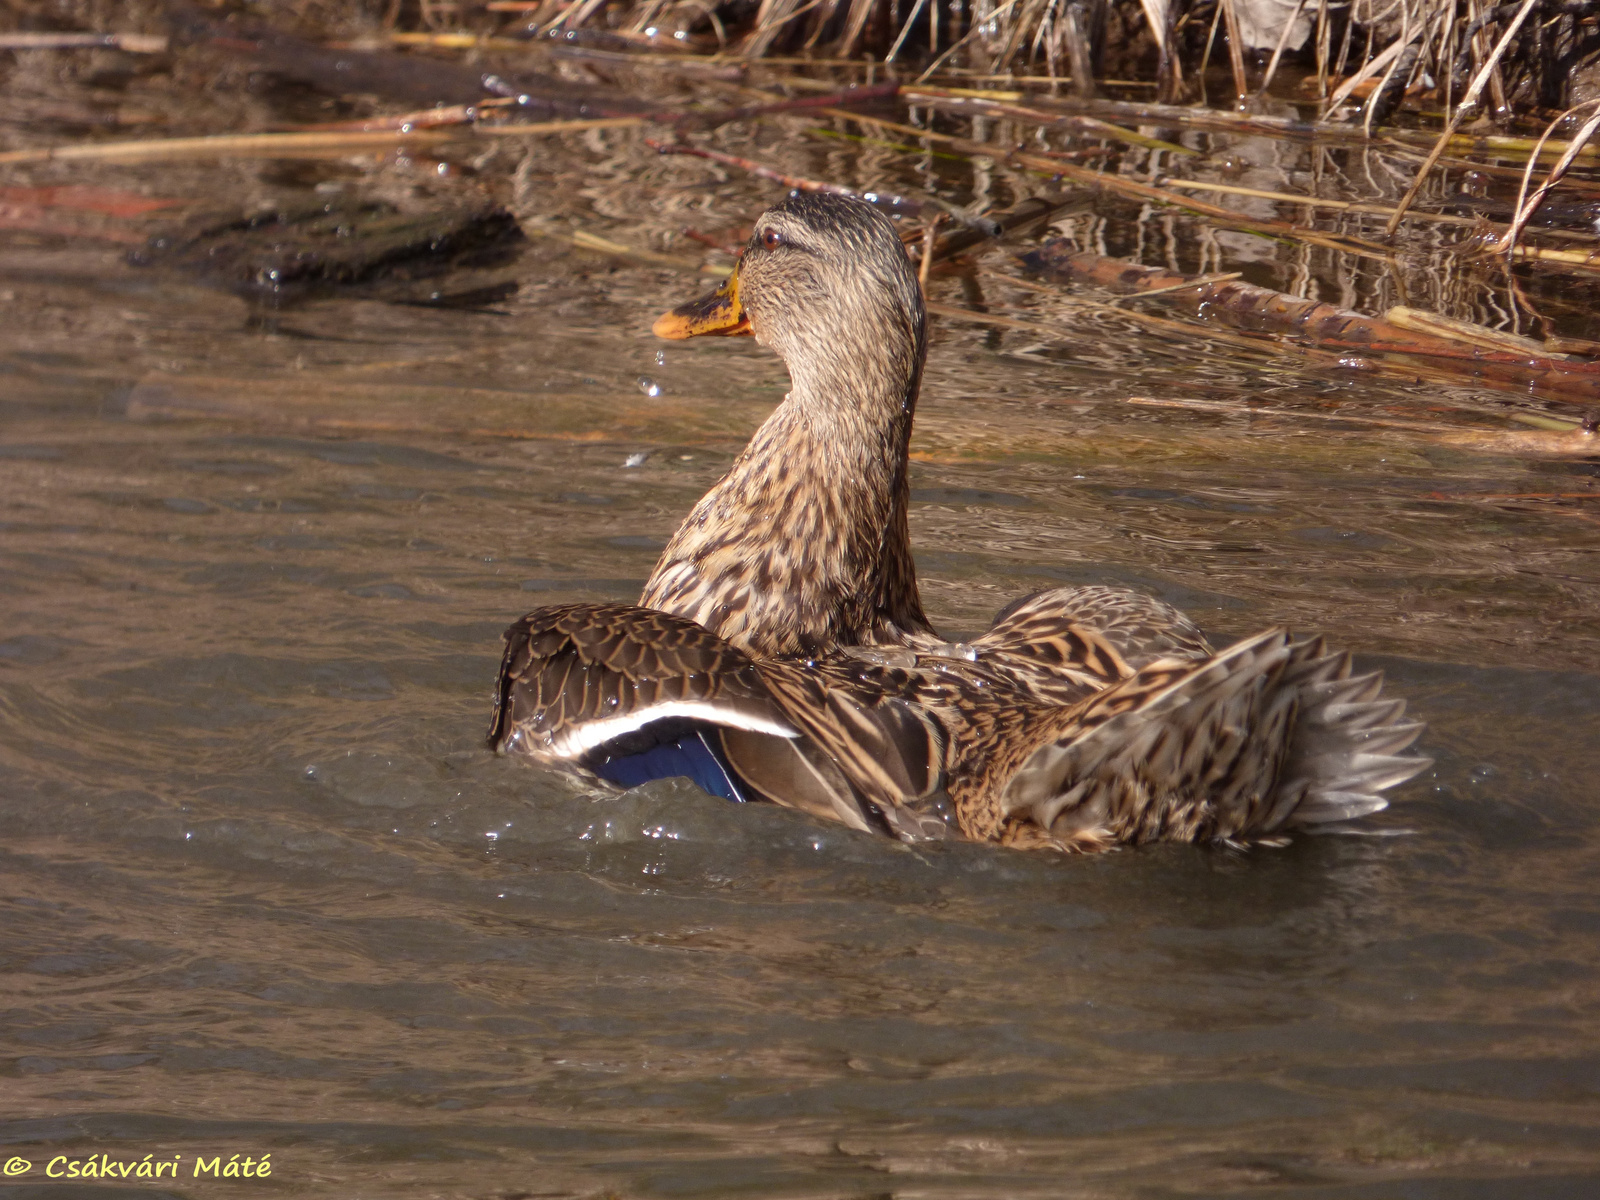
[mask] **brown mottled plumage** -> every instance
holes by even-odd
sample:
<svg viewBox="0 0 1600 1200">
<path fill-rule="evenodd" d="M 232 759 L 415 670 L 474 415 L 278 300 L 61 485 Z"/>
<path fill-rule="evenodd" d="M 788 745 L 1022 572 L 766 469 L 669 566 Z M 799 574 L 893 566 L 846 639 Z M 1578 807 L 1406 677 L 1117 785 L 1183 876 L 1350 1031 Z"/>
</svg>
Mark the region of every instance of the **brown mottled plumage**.
<svg viewBox="0 0 1600 1200">
<path fill-rule="evenodd" d="M 661 317 L 655 332 L 671 337 L 750 332 L 785 358 L 794 387 L 725 476 L 696 506 L 664 551 L 638 605 L 576 604 L 536 610 L 509 630 L 489 744 L 626 785 L 680 773 L 733 800 L 766 800 L 906 840 L 953 835 L 1023 847 L 1087 850 L 1158 840 L 1243 842 L 1273 838 L 1288 828 L 1356 817 L 1386 806 L 1380 794 L 1429 765 L 1406 751 L 1423 727 L 1403 720 L 1403 701 L 1381 701 L 1379 675 L 1352 676 L 1349 656 L 1274 629 L 1217 653 L 1183 614 L 1150 596 L 1104 587 L 1057 589 L 1019 600 L 969 645 L 942 642 L 922 612 L 907 533 L 907 450 L 925 349 L 922 295 L 890 222 L 857 199 L 800 193 L 762 216 L 734 276 L 713 295 Z"/>
<path fill-rule="evenodd" d="M 907 454 L 925 347 L 921 289 L 887 220 L 862 221 L 855 209 L 800 196 L 764 214 L 738 271 L 738 293 L 754 335 L 789 363 L 793 389 L 717 485 L 697 504 L 666 548 L 639 603 L 690 617 L 754 655 L 771 656 L 824 651 L 835 646 L 897 644 L 909 633 L 932 634 L 921 607 L 909 544 Z M 850 273 L 851 307 L 838 304 L 841 267 Z"/>
</svg>

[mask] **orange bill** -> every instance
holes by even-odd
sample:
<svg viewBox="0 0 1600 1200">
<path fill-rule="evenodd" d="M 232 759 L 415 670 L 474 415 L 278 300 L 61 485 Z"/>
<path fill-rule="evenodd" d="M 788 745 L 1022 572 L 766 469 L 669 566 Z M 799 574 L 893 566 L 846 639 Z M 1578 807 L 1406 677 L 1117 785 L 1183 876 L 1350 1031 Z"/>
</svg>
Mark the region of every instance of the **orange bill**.
<svg viewBox="0 0 1600 1200">
<path fill-rule="evenodd" d="M 653 324 L 652 331 L 658 337 L 676 340 L 705 335 L 733 336 L 752 334 L 748 318 L 739 300 L 739 280 L 740 268 L 737 264 L 732 274 L 714 291 L 698 299 L 677 307 L 661 315 Z"/>
</svg>

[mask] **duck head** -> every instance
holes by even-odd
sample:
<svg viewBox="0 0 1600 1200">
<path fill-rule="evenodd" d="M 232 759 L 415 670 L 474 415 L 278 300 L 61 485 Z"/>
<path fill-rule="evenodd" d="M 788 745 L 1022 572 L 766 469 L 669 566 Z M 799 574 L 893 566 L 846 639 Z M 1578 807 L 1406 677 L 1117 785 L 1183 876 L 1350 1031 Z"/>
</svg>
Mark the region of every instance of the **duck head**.
<svg viewBox="0 0 1600 1200">
<path fill-rule="evenodd" d="M 821 193 L 797 193 L 761 215 L 732 275 L 712 293 L 661 315 L 652 331 L 665 339 L 752 334 L 786 361 L 798 397 L 816 405 L 888 403 L 908 417 L 915 401 L 925 349 L 925 320 L 921 288 L 892 223 L 875 207 L 853 197 Z"/>
</svg>

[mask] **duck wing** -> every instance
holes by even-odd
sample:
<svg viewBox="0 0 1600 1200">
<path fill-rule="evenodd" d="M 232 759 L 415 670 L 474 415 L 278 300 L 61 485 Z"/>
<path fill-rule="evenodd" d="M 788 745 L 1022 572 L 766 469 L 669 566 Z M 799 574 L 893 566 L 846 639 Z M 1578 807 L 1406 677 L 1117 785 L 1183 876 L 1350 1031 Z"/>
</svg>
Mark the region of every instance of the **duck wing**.
<svg viewBox="0 0 1600 1200">
<path fill-rule="evenodd" d="M 936 725 L 892 692 L 892 683 L 869 686 L 843 672 L 826 673 L 802 663 L 760 662 L 689 619 L 629 604 L 572 604 L 535 610 L 508 629 L 488 744 L 499 753 L 521 753 L 629 788 L 654 779 L 685 776 L 712 794 L 735 801 L 768 800 L 858 828 L 899 837 L 931 836 L 935 831 L 915 808 L 899 811 L 903 802 L 926 797 L 934 808 L 943 748 Z"/>
<path fill-rule="evenodd" d="M 756 665 L 787 718 L 805 735 L 792 744 L 793 752 L 824 758 L 875 826 L 904 840 L 945 837 L 952 818 L 944 788 L 949 736 L 944 724 L 922 701 L 919 672 L 862 663 L 847 655 L 836 655 L 820 662 L 762 661 Z M 777 748 L 738 734 L 725 738 L 730 754 L 754 782 L 757 763 L 751 751 L 759 749 L 770 753 Z M 772 790 L 764 782 L 757 785 L 776 798 L 781 786 L 781 762 L 772 762 L 759 778 L 773 780 Z"/>
<path fill-rule="evenodd" d="M 971 644 L 1033 660 L 1054 668 L 1086 672 L 1102 681 L 1102 686 L 1124 680 L 1137 669 L 1159 659 L 1204 659 L 1215 652 L 1189 617 L 1171 605 L 1145 593 L 1119 588 L 1088 586 L 1044 590 L 1016 600 L 999 613 L 990 629 Z"/>
<path fill-rule="evenodd" d="M 1161 660 L 1202 661 L 1214 653 L 1193 621 L 1171 605 L 1145 594 L 1118 588 L 1090 586 L 1050 589 L 1021 598 L 1000 611 L 990 629 L 968 644 L 976 659 L 1038 704 L 1053 707 L 1070 706 L 1132 677 L 1138 669 Z"/>
<path fill-rule="evenodd" d="M 1011 758 L 1020 764 L 1002 778 L 994 817 L 1002 840 L 1084 849 L 1157 840 L 1240 842 L 1268 838 L 1289 827 L 1350 819 L 1387 807 L 1381 793 L 1423 771 L 1431 760 L 1403 752 L 1420 736 L 1422 723 L 1403 720 L 1404 701 L 1381 699 L 1382 674 L 1354 675 L 1348 653 L 1329 653 L 1321 639 L 1295 641 L 1282 629 L 1252 637 L 1198 664 L 1185 659 L 1160 659 L 1146 665 L 1127 680 L 1082 704 L 1042 718 Z"/>
</svg>

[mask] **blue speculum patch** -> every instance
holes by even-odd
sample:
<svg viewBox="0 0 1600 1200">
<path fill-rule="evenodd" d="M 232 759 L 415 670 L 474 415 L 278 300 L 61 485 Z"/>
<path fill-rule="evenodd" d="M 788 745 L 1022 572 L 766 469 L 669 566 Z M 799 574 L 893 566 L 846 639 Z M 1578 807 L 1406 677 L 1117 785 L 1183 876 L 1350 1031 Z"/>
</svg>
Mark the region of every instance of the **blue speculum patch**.
<svg viewBox="0 0 1600 1200">
<path fill-rule="evenodd" d="M 605 755 L 605 747 L 600 747 L 590 768 L 602 778 L 624 787 L 633 787 L 655 780 L 679 777 L 686 777 L 708 793 L 735 802 L 745 802 L 746 797 L 736 775 L 710 737 L 702 730 L 691 727 L 672 740 L 667 732 L 662 740 L 644 749 L 612 755 Z"/>
</svg>

